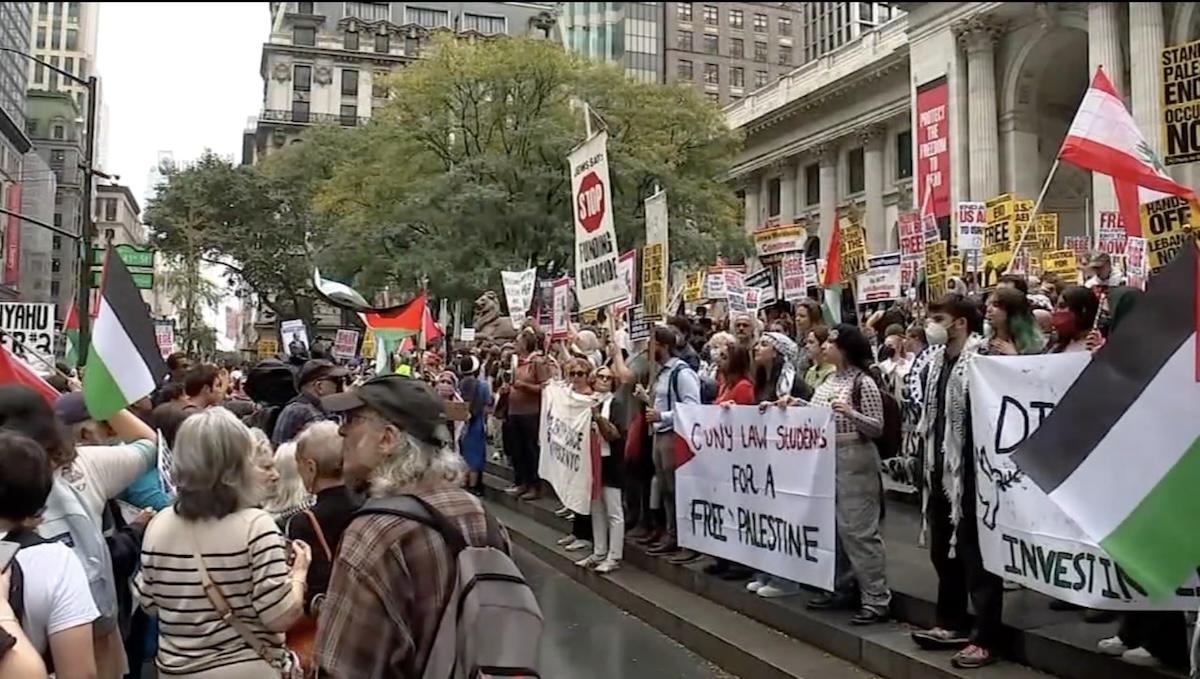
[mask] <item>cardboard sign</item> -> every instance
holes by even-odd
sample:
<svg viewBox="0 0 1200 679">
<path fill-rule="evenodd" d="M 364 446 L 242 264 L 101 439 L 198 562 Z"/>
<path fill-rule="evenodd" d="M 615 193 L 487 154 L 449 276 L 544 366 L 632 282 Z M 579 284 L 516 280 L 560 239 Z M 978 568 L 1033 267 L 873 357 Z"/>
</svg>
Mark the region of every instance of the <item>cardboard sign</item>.
<svg viewBox="0 0 1200 679">
<path fill-rule="evenodd" d="M 1200 40 L 1189 43 L 1163 48 L 1159 62 L 1163 121 L 1163 138 L 1166 142 L 1165 165 L 1192 163 L 1200 159 L 1200 89 L 1195 85 L 1200 71 Z"/>
<path fill-rule="evenodd" d="M 742 313 L 748 311 L 748 306 L 746 302 L 744 276 L 741 272 L 727 268 L 723 273 L 724 279 L 724 284 L 729 310 L 732 313 Z"/>
<path fill-rule="evenodd" d="M 900 264 L 871 268 L 857 276 L 856 298 L 858 303 L 863 304 L 893 300 L 901 298 L 902 294 L 900 271 Z"/>
<path fill-rule="evenodd" d="M 844 280 L 853 280 L 856 275 L 867 269 L 867 258 L 865 232 L 857 218 L 842 216 L 839 221 L 840 234 L 839 252 L 841 267 L 840 272 Z"/>
<path fill-rule="evenodd" d="M 366 359 L 371 359 L 375 358 L 375 349 L 376 345 L 375 338 L 375 334 L 373 331 L 367 330 L 363 338 L 361 352 L 362 357 Z"/>
<path fill-rule="evenodd" d="M 531 307 L 536 277 L 537 267 L 522 271 L 501 271 L 502 280 L 511 321 L 516 329 L 523 326 Z"/>
<path fill-rule="evenodd" d="M 924 242 L 918 215 L 914 212 L 903 212 L 898 215 L 897 222 L 897 229 L 901 254 L 902 276 L 902 285 L 906 287 L 911 285 L 924 262 Z"/>
<path fill-rule="evenodd" d="M 46 303 L 0 302 L 0 343 L 14 355 L 39 372 L 44 372 L 55 363 L 55 305 Z"/>
<path fill-rule="evenodd" d="M 168 322 L 155 322 L 155 331 L 156 343 L 163 358 L 165 359 L 173 352 L 174 334 L 174 327 L 172 323 Z"/>
<path fill-rule="evenodd" d="M 755 230 L 753 234 L 757 256 L 764 261 L 776 261 L 781 255 L 803 251 L 807 235 L 806 229 L 803 225 L 787 224 L 785 225 L 769 226 Z"/>
<path fill-rule="evenodd" d="M 705 298 L 712 300 L 727 299 L 727 292 L 725 286 L 724 269 L 718 268 L 711 268 L 706 272 L 705 285 Z"/>
<path fill-rule="evenodd" d="M 959 201 L 957 208 L 957 219 L 958 223 L 957 240 L 957 246 L 959 250 L 981 250 L 984 244 L 984 230 L 987 224 L 986 215 L 986 203 L 980 202 Z"/>
<path fill-rule="evenodd" d="M 470 418 L 470 411 L 469 404 L 461 401 L 443 400 L 443 404 L 447 419 L 451 421 L 460 422 L 467 422 Z"/>
<path fill-rule="evenodd" d="M 1146 239 L 1138 237 L 1128 237 L 1126 245 L 1126 272 L 1127 284 L 1132 287 L 1144 289 L 1148 277 L 1147 262 Z"/>
<path fill-rule="evenodd" d="M 359 335 L 358 331 L 346 329 L 339 329 L 336 334 L 332 353 L 335 358 L 352 359 L 357 355 L 357 348 Z"/>
<path fill-rule="evenodd" d="M 553 282 L 552 291 L 552 305 L 550 334 L 551 338 L 558 339 L 566 337 L 569 332 L 571 313 L 571 297 L 570 293 L 571 281 L 567 276 Z"/>
<path fill-rule="evenodd" d="M 663 242 L 647 244 L 642 250 L 642 286 L 641 301 L 645 318 L 652 322 L 662 321 L 667 312 L 667 273 L 665 257 L 666 247 Z"/>
<path fill-rule="evenodd" d="M 1042 253 L 1041 264 L 1043 273 L 1055 273 L 1062 282 L 1078 282 L 1079 278 L 1078 260 L 1074 251 L 1069 249 L 1064 249 Z"/>
<path fill-rule="evenodd" d="M 276 356 L 279 352 L 279 345 L 274 339 L 260 339 L 257 343 L 257 354 L 259 358 L 270 358 Z"/>
<path fill-rule="evenodd" d="M 642 310 L 641 305 L 636 305 L 627 309 L 627 316 L 629 337 L 631 342 L 635 342 L 649 338 L 651 324 L 645 320 L 642 314 Z"/>
<path fill-rule="evenodd" d="M 763 297 L 761 288 L 747 286 L 744 292 L 746 308 L 751 312 L 756 312 L 764 305 L 762 301 Z"/>
<path fill-rule="evenodd" d="M 806 298 L 808 285 L 806 275 L 806 267 L 802 256 L 798 254 L 789 254 L 782 257 L 780 267 L 783 298 L 789 302 L 795 302 Z"/>
<path fill-rule="evenodd" d="M 948 263 L 946 242 L 942 241 L 936 241 L 925 246 L 926 289 L 931 298 L 936 299 L 946 288 L 946 274 Z"/>
<path fill-rule="evenodd" d="M 689 272 L 686 276 L 683 296 L 685 302 L 692 303 L 699 302 L 704 299 L 704 288 L 705 276 L 703 271 L 697 271 L 695 272 Z"/>
<path fill-rule="evenodd" d="M 576 292 L 581 312 L 598 308 L 620 301 L 626 296 L 626 287 L 617 269 L 618 250 L 614 227 L 606 132 L 601 131 L 572 151 L 567 160 L 572 179 L 572 186 L 575 251 L 574 255 Z"/>
<path fill-rule="evenodd" d="M 758 299 L 759 307 L 767 307 L 776 302 L 778 297 L 777 293 L 773 267 L 768 267 L 757 271 L 744 277 L 745 285 L 748 291 L 753 288 L 758 290 Z M 754 305 L 747 303 L 751 310 L 755 309 Z"/>
<path fill-rule="evenodd" d="M 1011 235 L 1016 202 L 1013 194 L 1004 194 L 986 201 L 987 217 L 987 225 L 984 235 L 984 246 L 982 250 L 983 269 L 979 287 L 986 289 L 994 288 L 1001 274 L 1007 269 L 1012 260 L 1014 243 Z"/>
<path fill-rule="evenodd" d="M 1140 205 L 1140 214 L 1142 234 L 1146 241 L 1146 258 L 1150 276 L 1155 275 L 1181 251 L 1193 229 L 1191 210 L 1187 201 L 1179 197 L 1171 196 Z"/>
<path fill-rule="evenodd" d="M 460 340 L 465 343 L 469 343 L 474 342 L 476 334 L 474 327 L 463 327 L 460 331 Z"/>
</svg>

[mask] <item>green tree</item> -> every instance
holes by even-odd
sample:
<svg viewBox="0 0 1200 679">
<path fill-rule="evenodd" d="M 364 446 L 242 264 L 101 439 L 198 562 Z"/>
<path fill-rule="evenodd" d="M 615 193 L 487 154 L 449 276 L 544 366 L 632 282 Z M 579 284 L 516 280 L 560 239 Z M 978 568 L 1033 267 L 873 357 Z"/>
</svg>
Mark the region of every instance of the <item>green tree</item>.
<svg viewBox="0 0 1200 679">
<path fill-rule="evenodd" d="M 222 301 L 217 286 L 201 275 L 199 260 L 176 257 L 170 262 L 166 271 L 160 278 L 159 282 L 166 294 L 168 301 L 178 309 L 179 313 L 176 321 L 183 350 L 191 356 L 209 355 L 216 349 L 215 330 L 204 321 L 203 309 L 214 308 Z"/>
<path fill-rule="evenodd" d="M 331 179 L 319 183 L 316 209 L 336 224 L 338 237 L 326 240 L 324 254 L 343 275 L 353 273 L 364 290 L 390 284 L 412 289 L 420 276 L 428 276 L 432 290 L 454 298 L 468 298 L 499 283 L 499 270 L 533 264 L 553 274 L 572 270 L 572 201 L 566 154 L 585 137 L 581 101 L 590 104 L 596 126 L 608 130 L 614 215 L 619 245 L 626 249 L 644 244 L 643 200 L 660 185 L 670 197 L 672 256 L 687 262 L 710 261 L 718 252 L 736 258 L 747 249 L 733 193 L 722 180 L 741 140 L 724 122 L 719 111 L 691 88 L 634 82 L 617 68 L 583 62 L 549 41 L 502 39 L 493 41 L 443 41 L 423 61 L 401 71 L 388 83 L 398 95 L 374 112 L 371 124 L 355 131 L 354 154 L 333 165 Z"/>
</svg>

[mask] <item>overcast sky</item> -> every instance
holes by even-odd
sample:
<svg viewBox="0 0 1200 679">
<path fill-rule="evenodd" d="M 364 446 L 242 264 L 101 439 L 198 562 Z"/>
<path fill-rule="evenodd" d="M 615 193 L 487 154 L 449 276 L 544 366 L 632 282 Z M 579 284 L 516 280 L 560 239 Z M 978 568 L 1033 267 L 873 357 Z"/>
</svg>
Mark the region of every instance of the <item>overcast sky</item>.
<svg viewBox="0 0 1200 679">
<path fill-rule="evenodd" d="M 259 73 L 261 46 L 269 36 L 270 22 L 267 2 L 223 3 L 191 3 L 161 2 L 139 3 L 100 2 L 97 64 L 108 115 L 107 160 L 106 171 L 120 175 L 141 203 L 145 194 L 148 171 L 155 165 L 158 151 L 172 150 L 177 161 L 195 159 L 206 147 L 240 161 L 241 137 L 249 117 L 255 116 L 262 105 L 262 83 Z"/>
</svg>

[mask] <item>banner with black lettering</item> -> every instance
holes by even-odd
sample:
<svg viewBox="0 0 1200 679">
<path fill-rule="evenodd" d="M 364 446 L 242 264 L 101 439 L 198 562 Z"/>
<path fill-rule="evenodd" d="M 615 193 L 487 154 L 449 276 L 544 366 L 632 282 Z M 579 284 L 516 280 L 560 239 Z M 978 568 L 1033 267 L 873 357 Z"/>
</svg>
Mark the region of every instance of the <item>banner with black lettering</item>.
<svg viewBox="0 0 1200 679">
<path fill-rule="evenodd" d="M 591 432 L 593 398 L 573 392 L 562 381 L 551 381 L 543 387 L 539 436 L 541 449 L 538 472 L 540 477 L 550 483 L 563 506 L 578 514 L 589 515 L 592 495 L 592 479 Z"/>
<path fill-rule="evenodd" d="M 983 561 L 988 571 L 1048 596 L 1093 609 L 1130 610 L 1195 610 L 1200 602 L 1200 580 L 1195 576 L 1170 599 L 1150 601 L 1124 571 L 1032 482 L 1011 462 L 1011 454 L 1038 428 L 1092 358 L 1089 352 L 1013 357 L 975 357 L 969 369 L 969 386 L 976 457 L 978 530 Z M 1130 465 L 1136 465 L 1136 451 L 1130 451 Z"/>
<path fill-rule="evenodd" d="M 17 357 L 24 361 L 39 374 L 46 374 L 54 364 L 55 305 L 48 303 L 0 302 L 0 343 Z"/>
<path fill-rule="evenodd" d="M 822 407 L 772 408 L 761 414 L 756 406 L 731 406 L 679 405 L 674 412 L 677 443 L 690 452 L 690 458 L 676 469 L 676 510 L 680 545 L 740 563 L 777 576 L 828 590 L 833 589 L 835 550 L 835 435 L 832 411 Z"/>
</svg>

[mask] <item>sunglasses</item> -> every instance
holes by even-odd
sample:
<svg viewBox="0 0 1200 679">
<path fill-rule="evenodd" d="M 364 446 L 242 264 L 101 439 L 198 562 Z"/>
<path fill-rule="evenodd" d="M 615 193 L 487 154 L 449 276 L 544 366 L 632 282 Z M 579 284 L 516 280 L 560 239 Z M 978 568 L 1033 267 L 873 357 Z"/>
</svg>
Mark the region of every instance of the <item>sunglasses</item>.
<svg viewBox="0 0 1200 679">
<path fill-rule="evenodd" d="M 568 373 L 568 377 L 575 378 L 586 377 L 589 373 L 582 371 L 572 371 Z"/>
<path fill-rule="evenodd" d="M 612 378 L 613 377 L 609 374 L 601 373 L 596 375 L 596 379 L 611 380 Z"/>
</svg>

